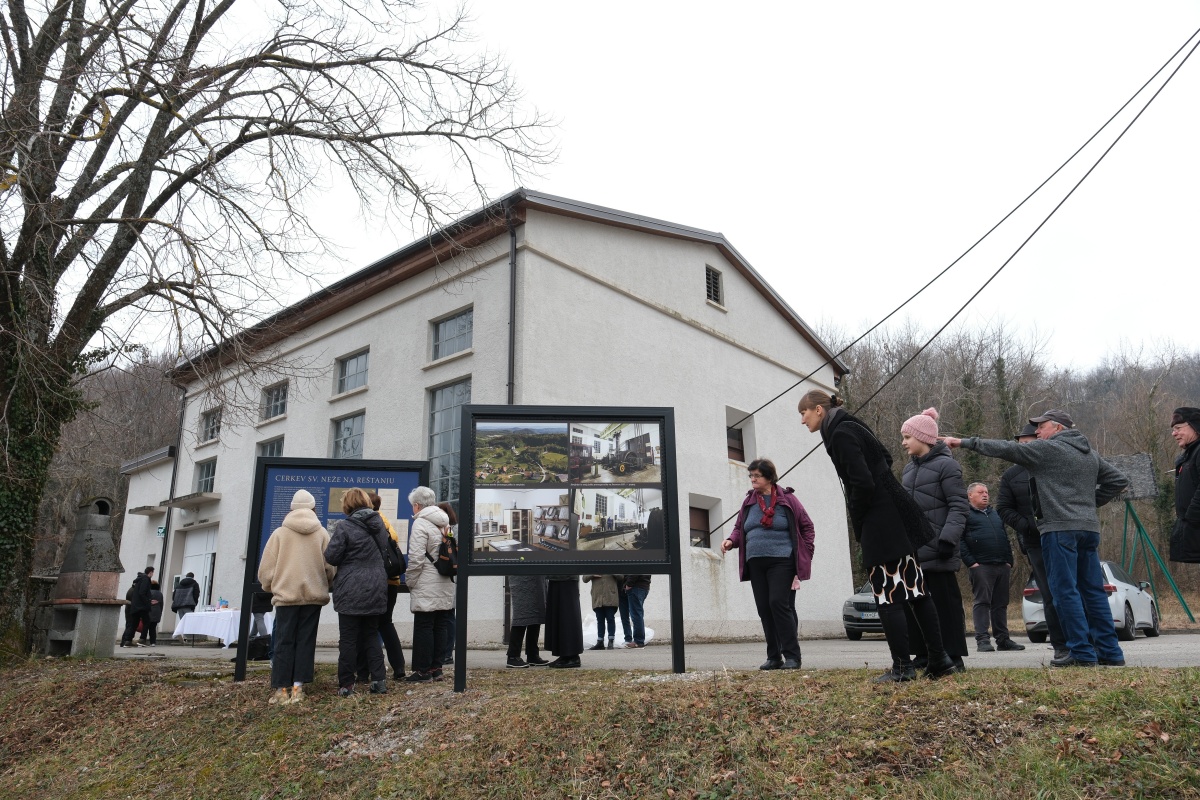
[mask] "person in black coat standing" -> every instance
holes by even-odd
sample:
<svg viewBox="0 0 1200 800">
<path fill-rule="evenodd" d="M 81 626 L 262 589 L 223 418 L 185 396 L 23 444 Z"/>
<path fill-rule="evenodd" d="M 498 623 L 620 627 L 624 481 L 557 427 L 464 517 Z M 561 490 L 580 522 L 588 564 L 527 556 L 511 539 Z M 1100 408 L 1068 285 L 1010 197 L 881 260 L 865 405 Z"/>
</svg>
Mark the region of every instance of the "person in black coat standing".
<svg viewBox="0 0 1200 800">
<path fill-rule="evenodd" d="M 198 604 L 200 592 L 200 587 L 194 576 L 194 572 L 188 572 L 185 577 L 180 580 L 173 593 L 172 610 L 181 619 L 188 613 L 193 612 Z"/>
<path fill-rule="evenodd" d="M 996 509 L 1004 523 L 1016 533 L 1019 547 L 1029 562 L 1037 585 L 1041 593 L 1048 636 L 1057 658 L 1064 658 L 1069 654 L 1064 633 L 1054 604 L 1041 547 L 1041 534 L 1035 517 L 1031 478 L 1027 469 L 1023 465 L 1015 464 L 1005 471 L 1001 477 Z M 1029 422 L 1015 437 L 1016 441 L 1023 444 L 1036 440 L 1036 426 Z"/>
<path fill-rule="evenodd" d="M 371 680 L 370 693 L 383 693 L 387 691 L 385 667 L 379 633 L 379 619 L 387 611 L 387 576 L 383 559 L 383 550 L 387 533 L 381 518 L 364 489 L 352 488 L 343 495 L 342 508 L 347 517 L 337 525 L 324 552 L 325 562 L 338 568 L 330 590 L 339 620 L 339 647 L 338 670 L 339 696 L 353 695 L 359 650 L 365 651 Z"/>
<path fill-rule="evenodd" d="M 1175 503 L 1177 519 L 1173 529 L 1170 545 L 1170 560 L 1177 562 L 1200 563 L 1200 445 L 1200 408 L 1180 407 L 1173 412 L 1171 434 L 1182 451 L 1175 461 Z"/>
<path fill-rule="evenodd" d="M 937 611 L 927 591 L 924 574 L 916 558 L 916 549 L 931 538 L 928 524 L 921 511 L 891 472 L 892 457 L 868 426 L 843 410 L 841 398 L 814 389 L 802 397 L 798 408 L 803 422 L 810 432 L 820 431 L 824 445 L 844 486 L 853 529 L 861 547 L 863 564 L 869 569 L 869 576 L 893 661 L 892 668 L 875 680 L 881 682 L 913 680 L 917 675 L 911 656 L 905 606 L 911 606 L 925 642 L 929 660 L 925 675 L 934 679 L 952 673 L 956 667 L 945 651 L 940 632 Z"/>
<path fill-rule="evenodd" d="M 140 621 L 146 630 L 150 626 L 149 616 L 152 604 L 151 585 L 154 568 L 149 566 L 142 573 L 138 573 L 127 595 L 127 599 L 130 603 L 126 617 L 126 625 L 119 647 L 127 647 L 134 646 L 134 636 Z"/>
</svg>

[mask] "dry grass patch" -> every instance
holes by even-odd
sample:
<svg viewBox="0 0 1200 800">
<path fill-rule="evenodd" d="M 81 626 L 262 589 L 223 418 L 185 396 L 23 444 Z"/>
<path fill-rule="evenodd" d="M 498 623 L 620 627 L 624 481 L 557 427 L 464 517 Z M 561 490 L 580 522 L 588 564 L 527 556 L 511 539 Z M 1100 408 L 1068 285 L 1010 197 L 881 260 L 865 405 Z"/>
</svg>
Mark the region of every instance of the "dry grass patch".
<svg viewBox="0 0 1200 800">
<path fill-rule="evenodd" d="M 303 706 L 268 707 L 265 672 L 237 685 L 210 664 L 42 661 L 0 674 L 0 796 L 7 798 L 102 798 L 146 794 L 183 798 L 550 798 L 660 797 L 697 799 L 734 797 L 1031 797 L 1036 788 L 1046 797 L 1200 797 L 1197 763 L 1200 671 L 1194 669 L 1042 670 L 978 670 L 940 682 L 875 687 L 864 670 L 689 673 L 683 676 L 621 671 L 472 671 L 469 691 L 455 695 L 447 682 L 339 700 L 331 668 L 319 667 L 318 681 Z"/>
</svg>

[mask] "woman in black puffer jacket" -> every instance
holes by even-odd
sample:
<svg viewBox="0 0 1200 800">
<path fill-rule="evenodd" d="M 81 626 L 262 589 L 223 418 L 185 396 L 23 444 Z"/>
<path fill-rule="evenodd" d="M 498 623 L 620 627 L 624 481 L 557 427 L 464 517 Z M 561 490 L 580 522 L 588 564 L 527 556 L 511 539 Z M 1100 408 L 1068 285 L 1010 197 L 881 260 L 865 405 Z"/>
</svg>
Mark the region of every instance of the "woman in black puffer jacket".
<svg viewBox="0 0 1200 800">
<path fill-rule="evenodd" d="M 957 573 L 961 565 L 959 546 L 964 530 L 969 506 L 961 468 L 946 445 L 938 442 L 937 409 L 930 408 L 906 421 L 901 428 L 903 447 L 911 456 L 902 473 L 902 484 L 919 506 L 932 526 L 934 537 L 918 549 L 917 558 L 925 575 L 927 587 L 937 609 L 943 645 L 959 671 L 965 670 L 964 657 L 968 654 L 965 633 L 965 617 Z M 910 636 L 918 667 L 928 659 L 919 637 Z M 916 631 L 916 620 L 909 614 L 909 632 Z"/>
<path fill-rule="evenodd" d="M 342 506 L 347 518 L 338 523 L 324 552 L 326 562 L 338 568 L 331 589 L 334 606 L 339 618 L 339 647 L 338 670 L 339 696 L 352 695 L 359 651 L 365 651 L 371 680 L 370 693 L 383 693 L 387 692 L 385 668 L 378 629 L 379 617 L 387 612 L 387 576 L 383 559 L 383 550 L 387 533 L 381 517 L 372 507 L 371 499 L 363 489 L 352 488 L 343 495 Z"/>
</svg>

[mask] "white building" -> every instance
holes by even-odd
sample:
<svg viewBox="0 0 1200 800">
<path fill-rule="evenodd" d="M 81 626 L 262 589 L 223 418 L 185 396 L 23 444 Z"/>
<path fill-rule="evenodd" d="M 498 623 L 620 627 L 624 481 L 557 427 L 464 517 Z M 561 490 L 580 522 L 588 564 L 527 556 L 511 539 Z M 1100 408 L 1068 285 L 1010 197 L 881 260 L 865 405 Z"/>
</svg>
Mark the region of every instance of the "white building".
<svg viewBox="0 0 1200 800">
<path fill-rule="evenodd" d="M 240 603 L 256 456 L 430 460 L 438 499 L 458 497 L 458 406 L 465 404 L 667 406 L 675 409 L 685 630 L 689 638 L 755 638 L 762 635 L 748 583 L 738 581 L 736 553 L 723 558 L 718 547 L 733 523 L 709 538 L 704 533 L 735 513 L 748 487 L 745 464 L 756 457 L 772 458 L 782 473 L 820 442 L 801 426 L 794 406 L 811 387 L 831 391 L 845 368 L 800 317 L 772 290 L 722 235 L 520 189 L 454 226 L 452 243 L 443 237 L 418 241 L 285 310 L 258 326 L 256 345 L 272 347 L 276 358 L 308 366 L 288 378 L 265 379 L 236 364 L 221 364 L 225 398 L 241 392 L 260 400 L 247 419 L 216 405 L 195 375 L 185 375 L 185 409 L 177 462 L 143 457 L 122 467 L 132 478 L 120 555 L 129 572 L 157 563 L 168 593 L 172 578 L 192 570 L 211 595 Z M 853 591 L 843 496 L 830 460 L 819 449 L 780 483 L 794 487 L 817 527 L 813 577 L 799 592 L 797 608 L 803 634 L 840 632 L 842 601 Z M 472 579 L 469 634 L 473 642 L 498 642 L 502 634 L 502 578 Z M 664 633 L 669 630 L 668 577 L 657 576 L 647 602 L 647 625 Z M 321 619 L 320 641 L 337 641 L 336 617 L 330 604 Z M 409 640 L 411 619 L 402 596 L 394 618 L 403 639 Z M 814 377 L 755 414 L 750 412 L 815 369 Z M 587 591 L 580 591 L 585 620 L 591 616 Z M 175 619 L 168 611 L 161 626 L 170 631 Z"/>
</svg>

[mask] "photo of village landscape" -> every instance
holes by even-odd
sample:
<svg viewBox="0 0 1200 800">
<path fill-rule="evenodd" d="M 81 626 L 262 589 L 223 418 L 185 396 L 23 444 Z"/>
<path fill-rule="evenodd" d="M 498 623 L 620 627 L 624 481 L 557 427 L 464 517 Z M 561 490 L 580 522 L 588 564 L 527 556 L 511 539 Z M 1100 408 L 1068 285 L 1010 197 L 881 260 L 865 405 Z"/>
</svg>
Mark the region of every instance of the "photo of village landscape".
<svg viewBox="0 0 1200 800">
<path fill-rule="evenodd" d="M 623 422 L 571 422 L 569 474 L 572 483 L 661 483 L 661 432 L 657 423 Z"/>
<path fill-rule="evenodd" d="M 522 422 L 517 423 L 509 422 L 479 422 L 476 427 L 474 476 L 477 484 L 490 484 L 523 485 L 553 483 L 565 483 L 567 479 L 568 448 L 564 423 Z"/>
</svg>

